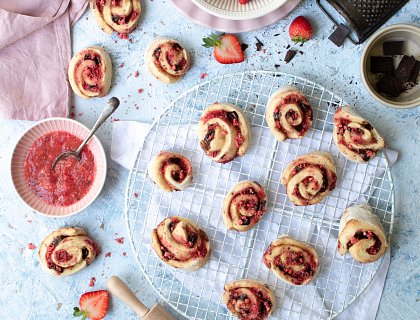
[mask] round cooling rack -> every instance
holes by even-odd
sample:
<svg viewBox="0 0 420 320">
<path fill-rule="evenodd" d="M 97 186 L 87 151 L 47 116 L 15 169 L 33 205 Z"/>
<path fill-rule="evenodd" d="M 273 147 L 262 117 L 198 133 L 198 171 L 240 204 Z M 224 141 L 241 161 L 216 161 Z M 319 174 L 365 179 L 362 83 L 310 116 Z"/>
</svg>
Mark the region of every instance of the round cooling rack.
<svg viewBox="0 0 420 320">
<path fill-rule="evenodd" d="M 382 221 L 386 234 L 391 237 L 394 216 L 394 196 L 392 179 L 385 154 L 381 153 L 366 164 L 353 163 L 341 155 L 332 140 L 333 116 L 336 109 L 346 103 L 342 99 L 314 82 L 292 75 L 276 72 L 254 71 L 220 76 L 192 88 L 175 100 L 153 124 L 138 155 L 128 181 L 126 198 L 126 217 L 131 242 L 137 261 L 149 282 L 167 303 L 187 318 L 212 320 L 233 319 L 221 299 L 224 284 L 238 279 L 249 278 L 265 283 L 276 296 L 277 306 L 270 319 L 331 319 L 350 305 L 366 288 L 382 263 L 382 259 L 372 264 L 359 264 L 348 255 L 343 257 L 336 251 L 339 220 L 345 208 L 356 203 L 368 202 Z M 251 144 L 245 156 L 223 165 L 213 162 L 202 152 L 197 136 L 197 123 L 203 110 L 213 102 L 227 102 L 235 104 L 244 110 L 251 124 Z M 211 242 L 212 250 L 210 261 L 200 270 L 193 272 L 175 269 L 162 262 L 151 248 L 151 232 L 164 218 L 176 215 L 191 219 L 205 230 Z M 302 207 L 294 206 L 287 198 L 284 187 L 280 183 L 280 175 L 287 164 L 300 155 L 317 150 L 331 152 L 337 167 L 337 185 L 330 195 L 317 205 Z M 320 261 L 320 272 L 316 279 L 306 286 L 296 286 L 286 285 L 267 269 L 261 261 L 265 248 L 282 233 L 310 244 L 317 251 Z M 270 132 L 265 121 L 266 104 L 271 94 L 284 85 L 293 85 L 304 93 L 311 102 L 314 116 L 312 127 L 304 138 L 278 142 Z M 267 190 L 267 212 L 256 226 L 248 232 L 242 233 L 226 230 L 221 213 L 222 202 L 229 189 L 239 181 L 248 179 L 255 180 Z M 147 175 L 147 166 L 150 159 L 161 150 L 171 150 L 182 154 L 190 159 L 193 167 L 193 184 L 186 191 L 166 193 L 157 188 Z"/>
</svg>

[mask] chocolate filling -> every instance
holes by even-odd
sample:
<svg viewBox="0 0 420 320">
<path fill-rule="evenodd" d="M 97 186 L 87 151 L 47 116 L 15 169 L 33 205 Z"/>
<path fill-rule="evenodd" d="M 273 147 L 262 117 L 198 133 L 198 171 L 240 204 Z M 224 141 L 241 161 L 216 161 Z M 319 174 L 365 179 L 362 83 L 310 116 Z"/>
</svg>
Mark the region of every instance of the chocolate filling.
<svg viewBox="0 0 420 320">
<path fill-rule="evenodd" d="M 268 315 L 272 307 L 272 303 L 270 299 L 266 297 L 262 291 L 255 288 L 248 288 L 256 299 L 255 305 L 253 305 L 250 299 L 247 294 L 238 294 L 237 290 L 232 291 L 229 297 L 229 303 L 234 306 L 238 301 L 242 301 L 239 311 L 241 320 L 256 319 L 265 319 Z"/>
<path fill-rule="evenodd" d="M 309 278 L 313 277 L 316 267 L 316 263 L 312 259 L 309 261 L 305 261 L 304 256 L 302 252 L 298 252 L 290 251 L 284 264 L 281 260 L 279 256 L 275 257 L 274 261 L 274 265 L 279 268 L 280 271 L 286 274 L 292 278 L 292 284 L 299 285 Z M 303 269 L 295 272 L 290 266 L 303 266 Z"/>
</svg>

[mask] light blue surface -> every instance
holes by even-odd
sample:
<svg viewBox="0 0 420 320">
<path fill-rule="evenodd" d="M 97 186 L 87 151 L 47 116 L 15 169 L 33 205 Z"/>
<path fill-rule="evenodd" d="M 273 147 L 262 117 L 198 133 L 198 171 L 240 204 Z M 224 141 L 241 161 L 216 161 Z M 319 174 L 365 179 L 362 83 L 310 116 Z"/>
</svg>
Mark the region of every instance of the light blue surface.
<svg viewBox="0 0 420 320">
<path fill-rule="evenodd" d="M 143 12 L 139 28 L 132 35 L 132 42 L 102 33 L 96 25 L 90 12 L 86 12 L 74 28 L 73 52 L 91 45 L 102 45 L 111 55 L 115 72 L 112 89 L 107 98 L 89 100 L 75 99 L 73 111 L 76 119 L 91 127 L 109 96 L 119 96 L 122 103 L 113 118 L 124 120 L 152 121 L 175 97 L 186 89 L 200 82 L 200 74 L 206 73 L 211 77 L 224 73 L 247 70 L 275 70 L 274 65 L 279 64 L 279 70 L 308 78 L 340 95 L 377 126 L 385 137 L 390 148 L 400 152 L 400 158 L 392 170 L 395 185 L 396 217 L 392 242 L 392 260 L 377 319 L 418 319 L 420 314 L 419 233 L 420 184 L 419 179 L 419 108 L 407 110 L 394 110 L 378 104 L 365 90 L 359 72 L 359 61 L 363 46 L 354 46 L 349 42 L 339 49 L 327 39 L 333 28 L 329 21 L 321 14 L 314 1 L 304 1 L 289 17 L 265 29 L 240 35 L 242 42 L 249 44 L 246 63 L 224 67 L 213 60 L 211 51 L 201 47 L 201 38 L 209 34 L 210 30 L 198 26 L 181 16 L 167 0 L 143 1 Z M 124 212 L 124 195 L 128 172 L 110 160 L 106 184 L 99 198 L 84 212 L 66 219 L 50 219 L 34 213 L 21 203 L 12 190 L 9 169 L 11 152 L 19 136 L 29 124 L 24 122 L 0 121 L 0 128 L 0 291 L 0 316 L 4 319 L 72 319 L 72 307 L 77 305 L 80 295 L 85 291 L 103 289 L 107 278 L 115 273 L 126 280 L 146 305 L 151 306 L 159 300 L 150 287 L 133 258 L 126 231 Z M 26 245 L 31 242 L 38 246 L 47 233 L 64 226 L 83 226 L 100 245 L 102 253 L 92 266 L 73 276 L 57 279 L 42 271 L 35 250 L 29 250 Z M 192 68 L 181 82 L 168 86 L 159 83 L 147 72 L 143 57 L 145 48 L 156 36 L 170 36 L 182 42 L 193 58 Z M 287 65 L 283 62 L 289 40 L 286 29 L 296 15 L 307 15 L 315 26 L 315 38 L 298 49 L 304 52 Z M 420 7 L 419 1 L 412 0 L 386 24 L 405 23 L 420 25 L 418 14 Z M 111 298 L 108 319 L 136 319 L 132 312 L 121 303 Z M 109 155 L 112 123 L 108 122 L 97 134 Z M 254 35 L 264 43 L 264 51 L 256 52 Z M 114 240 L 118 237 L 126 237 L 125 244 L 119 244 Z M 90 288 L 89 283 L 91 276 L 97 279 L 95 286 Z M 111 252 L 111 257 L 105 257 L 106 252 Z M 139 77 L 133 76 L 139 70 Z M 140 88 L 145 90 L 138 94 Z"/>
</svg>

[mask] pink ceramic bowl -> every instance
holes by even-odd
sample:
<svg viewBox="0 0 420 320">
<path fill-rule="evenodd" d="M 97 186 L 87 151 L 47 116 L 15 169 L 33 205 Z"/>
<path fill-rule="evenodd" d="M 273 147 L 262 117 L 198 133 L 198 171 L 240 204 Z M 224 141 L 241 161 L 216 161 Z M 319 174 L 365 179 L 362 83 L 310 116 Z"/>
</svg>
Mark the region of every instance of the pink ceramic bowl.
<svg viewBox="0 0 420 320">
<path fill-rule="evenodd" d="M 40 121 L 26 131 L 18 141 L 13 152 L 11 162 L 11 176 L 14 187 L 18 195 L 23 201 L 27 205 L 33 210 L 41 214 L 52 217 L 66 217 L 77 213 L 85 209 L 95 200 L 102 190 L 106 177 L 107 165 L 105 152 L 102 145 L 97 137 L 93 136 L 89 142 L 88 145 L 94 157 L 96 170 L 93 184 L 87 194 L 79 201 L 69 206 L 64 207 L 49 205 L 35 194 L 28 184 L 24 174 L 24 162 L 30 148 L 37 139 L 46 134 L 53 131 L 66 131 L 78 137 L 83 140 L 88 134 L 90 130 L 80 123 L 74 120 L 66 118 L 51 118 Z"/>
</svg>

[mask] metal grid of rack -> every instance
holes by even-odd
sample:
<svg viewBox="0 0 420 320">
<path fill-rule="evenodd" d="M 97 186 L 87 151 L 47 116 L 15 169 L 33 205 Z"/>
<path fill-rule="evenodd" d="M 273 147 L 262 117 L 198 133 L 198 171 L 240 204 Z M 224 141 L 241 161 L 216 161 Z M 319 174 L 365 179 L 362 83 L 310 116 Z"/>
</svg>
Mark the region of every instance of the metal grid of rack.
<svg viewBox="0 0 420 320">
<path fill-rule="evenodd" d="M 366 164 L 357 164 L 349 161 L 340 154 L 332 139 L 333 116 L 336 109 L 345 104 L 341 98 L 313 82 L 296 76 L 277 72 L 254 71 L 220 76 L 190 89 L 173 102 L 153 124 L 138 155 L 127 184 L 126 205 L 126 218 L 132 247 L 140 267 L 151 284 L 167 303 L 189 319 L 232 319 L 221 299 L 224 284 L 237 279 L 250 278 L 263 282 L 275 293 L 278 307 L 272 315 L 273 319 L 330 319 L 344 310 L 360 295 L 370 282 L 380 266 L 382 259 L 372 264 L 360 264 L 349 256 L 341 257 L 336 250 L 339 219 L 346 207 L 359 202 L 368 202 L 380 218 L 389 238 L 392 232 L 394 213 L 393 184 L 387 160 L 383 152 Z M 210 104 L 218 101 L 232 103 L 244 109 L 251 124 L 251 145 L 245 156 L 223 165 L 212 162 L 202 151 L 197 136 L 197 123 L 203 110 Z M 166 216 L 179 215 L 190 219 L 202 227 L 206 232 L 212 244 L 212 255 L 208 265 L 193 273 L 175 269 L 163 264 L 151 248 L 151 232 Z M 318 150 L 327 151 L 333 155 L 337 168 L 337 186 L 330 195 L 319 204 L 306 207 L 296 207 L 287 198 L 284 187 L 280 183 L 280 176 L 286 165 L 299 155 Z M 308 285 L 300 287 L 287 285 L 270 272 L 261 261 L 263 253 L 270 243 L 283 233 L 314 246 L 320 258 L 320 272 L 315 280 Z M 278 142 L 270 132 L 265 121 L 265 112 L 268 99 L 276 90 L 285 85 L 293 85 L 304 93 L 311 102 L 314 113 L 312 128 L 303 139 Z M 234 184 L 245 179 L 257 180 L 267 191 L 267 212 L 253 229 L 245 233 L 226 230 L 221 213 L 223 198 Z M 171 150 L 182 154 L 191 160 L 194 176 L 192 186 L 183 192 L 166 193 L 158 189 L 147 176 L 147 166 L 150 159 L 161 150 Z"/>
</svg>

